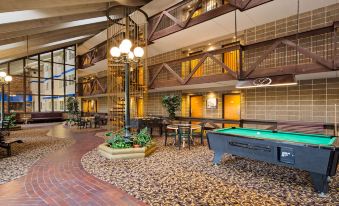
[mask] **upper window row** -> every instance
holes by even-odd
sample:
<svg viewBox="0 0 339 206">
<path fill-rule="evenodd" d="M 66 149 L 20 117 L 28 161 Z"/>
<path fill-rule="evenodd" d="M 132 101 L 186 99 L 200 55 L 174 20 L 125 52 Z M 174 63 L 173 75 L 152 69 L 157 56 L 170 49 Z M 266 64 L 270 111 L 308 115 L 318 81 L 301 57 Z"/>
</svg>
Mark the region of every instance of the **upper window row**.
<svg viewBox="0 0 339 206">
<path fill-rule="evenodd" d="M 70 65 L 75 65 L 75 52 L 74 50 L 64 49 L 66 50 L 61 49 L 59 50 L 58 50 L 51 52 L 40 54 L 40 59 L 41 61 L 59 63 L 64 63 Z M 29 58 L 32 59 L 37 60 L 37 56 L 34 58 Z M 53 57 L 52 55 L 53 53 Z"/>
</svg>

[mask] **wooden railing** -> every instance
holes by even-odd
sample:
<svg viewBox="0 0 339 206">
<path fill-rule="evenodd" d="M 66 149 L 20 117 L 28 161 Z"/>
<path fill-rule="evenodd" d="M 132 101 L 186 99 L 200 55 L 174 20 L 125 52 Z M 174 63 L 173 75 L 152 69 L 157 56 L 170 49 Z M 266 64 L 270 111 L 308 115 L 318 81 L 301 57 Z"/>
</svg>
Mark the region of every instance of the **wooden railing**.
<svg viewBox="0 0 339 206">
<path fill-rule="evenodd" d="M 148 41 L 151 42 L 155 40 L 190 27 L 209 20 L 238 9 L 241 11 L 243 11 L 268 2 L 272 0 L 185 0 L 149 18 L 148 31 Z"/>
</svg>

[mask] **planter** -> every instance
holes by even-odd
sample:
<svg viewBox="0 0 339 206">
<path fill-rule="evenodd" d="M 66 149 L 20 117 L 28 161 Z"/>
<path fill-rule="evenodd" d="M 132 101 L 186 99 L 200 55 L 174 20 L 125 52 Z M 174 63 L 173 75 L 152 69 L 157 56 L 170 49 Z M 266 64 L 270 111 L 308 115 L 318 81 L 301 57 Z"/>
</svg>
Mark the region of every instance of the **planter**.
<svg viewBox="0 0 339 206">
<path fill-rule="evenodd" d="M 9 127 L 11 128 L 8 130 L 13 131 L 21 130 L 21 126 L 19 125 L 17 125 L 13 127 Z"/>
<path fill-rule="evenodd" d="M 134 148 L 115 149 L 110 147 L 108 143 L 104 143 L 98 146 L 98 152 L 103 156 L 109 159 L 126 159 L 143 158 L 148 156 L 153 153 L 156 149 L 156 144 L 153 143 L 146 147 Z"/>
</svg>

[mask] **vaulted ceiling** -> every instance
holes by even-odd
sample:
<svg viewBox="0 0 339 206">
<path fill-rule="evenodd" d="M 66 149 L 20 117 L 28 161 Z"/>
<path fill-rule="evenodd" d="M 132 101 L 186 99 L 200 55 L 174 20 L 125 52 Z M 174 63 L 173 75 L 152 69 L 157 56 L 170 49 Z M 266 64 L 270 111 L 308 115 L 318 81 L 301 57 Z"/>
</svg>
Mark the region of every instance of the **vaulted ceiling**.
<svg viewBox="0 0 339 206">
<path fill-rule="evenodd" d="M 105 14 L 108 7 L 116 5 L 142 6 L 151 1 L 149 0 L 57 0 L 0 0 L 0 63 L 8 61 L 12 59 L 19 58 L 27 55 L 26 49 L 28 40 L 29 54 L 33 54 L 50 50 L 82 42 L 90 38 L 106 28 L 107 24 Z"/>
</svg>

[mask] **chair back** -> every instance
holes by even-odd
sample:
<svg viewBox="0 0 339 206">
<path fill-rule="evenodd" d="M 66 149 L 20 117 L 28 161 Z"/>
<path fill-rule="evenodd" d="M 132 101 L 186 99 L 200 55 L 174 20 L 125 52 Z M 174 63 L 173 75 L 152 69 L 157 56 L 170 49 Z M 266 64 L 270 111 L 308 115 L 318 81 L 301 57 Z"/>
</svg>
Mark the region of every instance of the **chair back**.
<svg viewBox="0 0 339 206">
<path fill-rule="evenodd" d="M 178 132 L 179 136 L 183 137 L 186 138 L 184 137 L 189 137 L 191 134 L 191 127 L 189 126 L 179 126 L 178 128 Z"/>
</svg>

